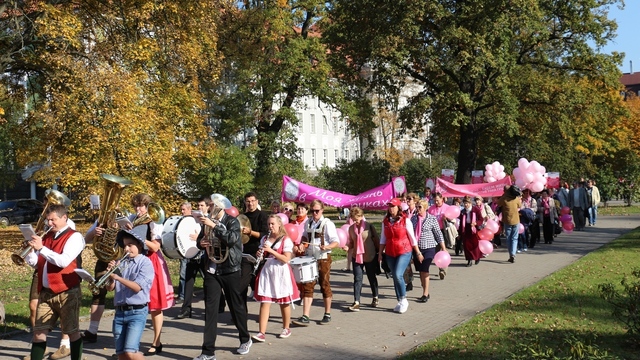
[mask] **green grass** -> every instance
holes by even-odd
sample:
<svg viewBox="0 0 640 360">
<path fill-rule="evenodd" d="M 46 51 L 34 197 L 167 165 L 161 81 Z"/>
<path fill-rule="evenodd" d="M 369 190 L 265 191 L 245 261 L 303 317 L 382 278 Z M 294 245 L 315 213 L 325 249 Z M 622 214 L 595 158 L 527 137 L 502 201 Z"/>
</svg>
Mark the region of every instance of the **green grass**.
<svg viewBox="0 0 640 360">
<path fill-rule="evenodd" d="M 623 215 L 640 214 L 640 206 L 634 206 L 621 206 L 599 207 L 598 210 L 598 215 Z"/>
<path fill-rule="evenodd" d="M 402 359 L 454 359 L 458 360 L 495 359 L 509 359 L 520 344 L 540 345 L 544 348 L 557 349 L 564 346 L 563 341 L 568 337 L 575 337 L 583 343 L 595 344 L 602 350 L 621 359 L 638 359 L 639 349 L 632 347 L 622 323 L 611 317 L 611 306 L 600 297 L 598 285 L 604 283 L 618 284 L 624 276 L 640 265 L 640 228 L 621 237 L 604 247 L 591 253 L 569 266 L 549 276 L 538 283 L 516 294 L 450 331 L 406 354 Z"/>
</svg>

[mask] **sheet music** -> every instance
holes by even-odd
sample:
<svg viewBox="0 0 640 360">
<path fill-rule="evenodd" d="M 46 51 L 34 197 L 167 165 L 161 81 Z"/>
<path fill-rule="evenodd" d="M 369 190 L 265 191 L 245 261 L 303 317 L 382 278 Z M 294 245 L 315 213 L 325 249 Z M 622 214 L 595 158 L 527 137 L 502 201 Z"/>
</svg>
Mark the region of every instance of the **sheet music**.
<svg viewBox="0 0 640 360">
<path fill-rule="evenodd" d="M 129 229 L 133 227 L 133 223 L 126 217 L 123 216 L 116 219 L 116 221 L 121 229 Z"/>
<path fill-rule="evenodd" d="M 91 282 L 95 282 L 95 280 L 93 277 L 90 273 L 83 269 L 74 269 L 74 270 L 78 275 L 80 278 L 86 281 Z"/>
<path fill-rule="evenodd" d="M 25 240 L 26 241 L 30 241 L 32 237 L 32 235 L 36 235 L 35 234 L 34 230 L 31 224 L 21 224 L 20 223 L 19 228 L 21 231 Z"/>
</svg>

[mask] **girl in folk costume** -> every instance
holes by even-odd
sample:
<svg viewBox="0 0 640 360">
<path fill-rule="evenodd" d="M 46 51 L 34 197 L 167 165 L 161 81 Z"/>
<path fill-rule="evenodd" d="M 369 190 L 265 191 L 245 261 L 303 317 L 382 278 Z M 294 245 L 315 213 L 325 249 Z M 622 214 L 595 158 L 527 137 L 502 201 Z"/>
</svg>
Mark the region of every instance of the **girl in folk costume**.
<svg viewBox="0 0 640 360">
<path fill-rule="evenodd" d="M 378 284 L 376 275 L 380 272 L 380 267 L 376 257 L 380 244 L 379 238 L 373 225 L 364 221 L 363 210 L 358 207 L 353 207 L 350 212 L 350 218 L 353 223 L 349 228 L 348 233 L 348 241 L 346 245 L 343 249 L 352 253 L 352 257 L 348 260 L 352 262 L 353 267 L 354 285 L 354 302 L 348 309 L 352 311 L 359 311 L 360 307 L 360 298 L 363 281 L 363 274 L 366 270 L 367 277 L 371 288 L 373 298 L 371 306 L 378 307 Z"/>
<path fill-rule="evenodd" d="M 380 251 L 378 261 L 382 263 L 382 254 L 385 253 L 386 259 L 392 273 L 393 282 L 398 303 L 394 308 L 394 312 L 403 313 L 408 309 L 408 302 L 406 298 L 406 287 L 403 274 L 411 259 L 412 251 L 413 250 L 420 263 L 424 260 L 423 256 L 418 247 L 415 237 L 412 223 L 407 219 L 405 214 L 401 211 L 400 207 L 402 203 L 399 198 L 394 198 L 389 201 L 387 214 L 383 220 L 383 229 L 380 241 Z"/>
<path fill-rule="evenodd" d="M 465 196 L 463 200 L 464 209 L 461 213 L 459 219 L 460 219 L 459 232 L 463 245 L 465 257 L 467 261 L 467 267 L 472 266 L 474 260 L 477 265 L 482 257 L 482 253 L 479 248 L 479 240 L 476 233 L 478 228 L 482 223 L 482 214 L 479 208 L 471 206 L 471 200 L 469 196 Z"/>
<path fill-rule="evenodd" d="M 252 337 L 255 341 L 264 342 L 270 313 L 271 303 L 279 304 L 283 321 L 283 328 L 279 336 L 281 338 L 286 338 L 290 336 L 291 332 L 289 327 L 290 323 L 291 309 L 290 304 L 300 299 L 300 295 L 294 279 L 292 268 L 289 264 L 294 246 L 293 242 L 287 235 L 281 219 L 278 215 L 273 214 L 269 216 L 268 222 L 269 234 L 261 239 L 261 250 L 266 261 L 256 279 L 256 289 L 254 297 L 260 303 L 259 322 L 259 333 Z"/>
<path fill-rule="evenodd" d="M 154 333 L 154 338 L 150 348 L 144 355 L 150 356 L 158 354 L 162 352 L 162 345 L 160 338 L 163 322 L 163 310 L 170 308 L 174 305 L 173 289 L 166 261 L 160 252 L 161 226 L 156 225 L 148 213 L 148 208 L 152 201 L 151 197 L 147 194 L 142 193 L 134 196 L 131 202 L 136 214 L 130 217 L 134 228 L 143 226 L 147 227 L 145 243 L 148 250 L 146 256 L 150 259 L 153 266 L 155 275 L 150 292 L 149 312 L 151 316 Z"/>
</svg>

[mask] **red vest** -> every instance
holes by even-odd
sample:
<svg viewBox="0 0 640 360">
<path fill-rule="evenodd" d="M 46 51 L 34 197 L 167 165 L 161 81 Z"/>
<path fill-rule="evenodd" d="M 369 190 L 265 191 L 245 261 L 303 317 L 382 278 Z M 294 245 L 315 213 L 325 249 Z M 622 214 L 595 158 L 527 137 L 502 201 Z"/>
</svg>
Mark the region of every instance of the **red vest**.
<svg viewBox="0 0 640 360">
<path fill-rule="evenodd" d="M 44 257 L 39 256 L 37 265 L 38 277 L 38 292 L 41 292 L 43 287 L 42 275 L 44 274 L 44 266 L 47 265 L 47 272 L 50 289 L 57 294 L 76 286 L 80 283 L 80 277 L 73 271 L 77 268 L 76 257 L 66 268 L 61 268 L 53 264 L 46 261 Z M 57 253 L 61 254 L 67 241 L 76 231 L 68 228 L 54 241 L 54 233 L 50 232 L 45 235 L 43 239 L 43 246 L 44 246 Z"/>
<path fill-rule="evenodd" d="M 406 226 L 406 222 L 407 218 L 405 216 L 401 216 L 399 220 L 391 224 L 387 216 L 385 217 L 383 223 L 385 238 L 386 238 L 385 253 L 390 256 L 395 257 L 412 251 L 411 242 L 407 233 Z"/>
</svg>

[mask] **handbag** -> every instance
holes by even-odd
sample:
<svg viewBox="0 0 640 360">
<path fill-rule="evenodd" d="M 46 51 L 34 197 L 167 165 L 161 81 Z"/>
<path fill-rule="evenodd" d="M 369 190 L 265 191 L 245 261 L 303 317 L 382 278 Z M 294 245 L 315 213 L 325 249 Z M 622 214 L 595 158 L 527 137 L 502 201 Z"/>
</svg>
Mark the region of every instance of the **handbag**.
<svg viewBox="0 0 640 360">
<path fill-rule="evenodd" d="M 554 223 L 554 234 L 557 235 L 561 233 L 562 233 L 562 227 L 558 221 L 559 220 L 555 220 Z"/>
</svg>

